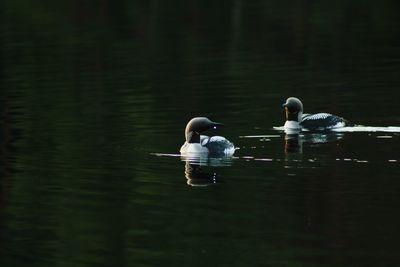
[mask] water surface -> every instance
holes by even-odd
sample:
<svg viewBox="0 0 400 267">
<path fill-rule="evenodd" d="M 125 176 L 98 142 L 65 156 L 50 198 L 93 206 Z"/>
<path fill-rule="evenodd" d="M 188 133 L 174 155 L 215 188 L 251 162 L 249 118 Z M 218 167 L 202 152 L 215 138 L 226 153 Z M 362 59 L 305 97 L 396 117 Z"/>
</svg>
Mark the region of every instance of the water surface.
<svg viewBox="0 0 400 267">
<path fill-rule="evenodd" d="M 0 266 L 345 266 L 397 266 L 400 262 L 398 247 L 400 218 L 398 214 L 400 182 L 399 131 L 350 131 L 325 134 L 305 133 L 293 136 L 272 128 L 284 124 L 284 114 L 281 105 L 288 96 L 296 96 L 302 99 L 306 113 L 322 111 L 340 115 L 356 124 L 387 129 L 400 126 L 398 107 L 400 67 L 399 10 L 397 1 L 337 1 L 333 4 L 302 1 L 271 3 L 263 1 L 175 1 L 167 3 L 156 1 L 103 1 L 99 3 L 62 1 L 27 6 L 20 1 L 5 1 L 1 7 L 0 53 Z M 223 129 L 206 133 L 225 136 L 239 148 L 233 158 L 183 158 L 177 153 L 184 140 L 184 126 L 193 116 L 206 116 L 227 125 Z"/>
</svg>

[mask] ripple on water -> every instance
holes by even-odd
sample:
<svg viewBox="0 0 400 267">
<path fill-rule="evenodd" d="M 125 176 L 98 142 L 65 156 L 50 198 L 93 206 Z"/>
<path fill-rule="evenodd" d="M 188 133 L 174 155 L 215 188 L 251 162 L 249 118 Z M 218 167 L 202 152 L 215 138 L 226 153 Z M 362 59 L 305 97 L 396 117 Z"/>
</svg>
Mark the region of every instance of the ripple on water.
<svg viewBox="0 0 400 267">
<path fill-rule="evenodd" d="M 344 127 L 335 129 L 331 129 L 331 131 L 336 132 L 385 132 L 396 133 L 400 133 L 400 126 L 384 126 L 386 127 L 369 126 L 355 125 L 357 126 L 348 127 Z M 285 129 L 282 125 L 278 127 L 273 127 L 274 130 L 281 131 L 285 131 Z M 257 136 L 243 136 L 243 138 L 268 137 L 268 136 L 259 135 Z"/>
<path fill-rule="evenodd" d="M 373 126 L 366 126 L 358 125 L 360 126 L 346 127 L 336 129 L 332 129 L 332 131 L 339 132 L 383 132 L 400 133 L 400 127 L 398 126 L 377 127 Z"/>
</svg>

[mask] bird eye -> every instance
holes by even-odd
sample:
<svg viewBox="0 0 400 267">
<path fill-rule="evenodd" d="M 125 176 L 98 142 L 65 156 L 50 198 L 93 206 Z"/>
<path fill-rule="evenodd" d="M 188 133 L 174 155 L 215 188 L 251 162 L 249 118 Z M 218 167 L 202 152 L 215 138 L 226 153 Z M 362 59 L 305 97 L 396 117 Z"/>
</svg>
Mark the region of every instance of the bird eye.
<svg viewBox="0 0 400 267">
<path fill-rule="evenodd" d="M 215 126 L 212 128 L 217 129 L 217 127 Z"/>
</svg>

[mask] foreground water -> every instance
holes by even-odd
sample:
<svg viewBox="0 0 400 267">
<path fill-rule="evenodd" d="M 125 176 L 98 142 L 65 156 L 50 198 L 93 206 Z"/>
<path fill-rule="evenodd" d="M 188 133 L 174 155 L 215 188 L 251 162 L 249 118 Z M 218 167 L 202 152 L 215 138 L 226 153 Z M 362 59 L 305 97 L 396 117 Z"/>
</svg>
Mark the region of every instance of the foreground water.
<svg viewBox="0 0 400 267">
<path fill-rule="evenodd" d="M 103 1 L 101 5 L 62 2 L 27 7 L 19 1 L 6 1 L 1 9 L 0 86 L 0 266 L 339 266 L 399 266 L 400 176 L 400 117 L 398 112 L 400 53 L 398 4 L 393 1 L 344 1 L 322 4 L 301 1 L 276 4 L 235 0 L 222 3 L 189 1 L 185 3 Z M 238 147 L 233 158 L 187 158 L 179 156 L 179 149 L 184 141 L 184 126 L 193 116 L 206 116 L 227 126 L 223 129 L 206 133 L 225 136 Z M 284 125 L 284 114 L 281 104 L 289 96 L 301 97 L 306 112 L 332 112 L 362 126 L 333 133 L 305 133 L 290 135 L 272 127 Z"/>
</svg>

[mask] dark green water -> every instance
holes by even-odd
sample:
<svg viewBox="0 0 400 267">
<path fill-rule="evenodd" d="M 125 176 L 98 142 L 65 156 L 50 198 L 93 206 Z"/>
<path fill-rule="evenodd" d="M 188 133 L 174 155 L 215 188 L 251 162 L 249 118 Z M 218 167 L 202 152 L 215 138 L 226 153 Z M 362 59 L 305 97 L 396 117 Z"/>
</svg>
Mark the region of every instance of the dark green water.
<svg viewBox="0 0 400 267">
<path fill-rule="evenodd" d="M 399 266 L 400 206 L 400 133 L 344 133 L 325 136 L 307 134 L 290 144 L 283 133 L 271 128 L 285 123 L 281 105 L 288 96 L 299 96 L 308 112 L 325 111 L 340 115 L 358 124 L 374 126 L 400 126 L 399 100 L 400 68 L 400 17 L 398 1 L 340 1 L 321 3 L 314 1 L 126 1 L 46 1 L 27 4 L 23 1 L 4 0 L 0 6 L 0 266 L 358 266 Z M 179 157 L 154 154 L 177 154 L 184 140 L 184 127 L 192 116 L 207 116 L 228 126 L 210 134 L 225 135 L 240 148 L 230 160 L 202 159 L 201 166 L 189 166 Z M 263 138 L 242 138 L 250 135 L 268 135 Z"/>
</svg>

